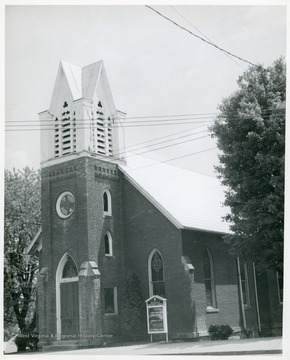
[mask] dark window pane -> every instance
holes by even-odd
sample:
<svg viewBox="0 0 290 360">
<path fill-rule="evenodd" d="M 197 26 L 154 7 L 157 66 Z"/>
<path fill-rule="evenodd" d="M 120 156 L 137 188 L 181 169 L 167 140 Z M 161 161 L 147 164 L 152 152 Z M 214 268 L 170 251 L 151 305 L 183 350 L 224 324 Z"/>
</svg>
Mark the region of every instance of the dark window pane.
<svg viewBox="0 0 290 360">
<path fill-rule="evenodd" d="M 205 251 L 204 258 L 204 275 L 205 279 L 210 279 L 211 277 L 211 272 L 210 261 L 209 254 L 206 252 Z"/>
<path fill-rule="evenodd" d="M 153 285 L 153 295 L 158 295 L 162 297 L 165 297 L 165 286 L 164 282 L 154 282 Z"/>
<path fill-rule="evenodd" d="M 71 257 L 68 257 L 68 259 L 63 269 L 62 279 L 63 278 L 69 278 L 76 277 L 78 276 L 77 271 L 77 269 L 74 262 Z"/>
<path fill-rule="evenodd" d="M 206 302 L 207 306 L 213 306 L 213 296 L 212 291 L 211 280 L 205 280 L 206 297 Z"/>
<path fill-rule="evenodd" d="M 112 288 L 106 288 L 104 289 L 105 295 L 105 313 L 115 313 L 114 304 L 114 289 Z"/>
<path fill-rule="evenodd" d="M 108 212 L 108 196 L 106 192 L 103 194 L 103 201 L 104 211 L 107 212 Z"/>
<path fill-rule="evenodd" d="M 151 262 L 151 268 L 152 278 L 152 282 L 157 281 L 163 281 L 163 262 L 160 254 L 156 251 L 153 256 Z"/>
<path fill-rule="evenodd" d="M 106 255 L 110 255 L 110 243 L 108 235 L 106 234 L 104 239 L 105 241 L 105 253 Z"/>
<path fill-rule="evenodd" d="M 247 285 L 245 280 L 243 280 L 241 281 L 242 289 L 243 301 L 244 305 L 247 305 L 248 301 L 247 300 Z"/>
</svg>

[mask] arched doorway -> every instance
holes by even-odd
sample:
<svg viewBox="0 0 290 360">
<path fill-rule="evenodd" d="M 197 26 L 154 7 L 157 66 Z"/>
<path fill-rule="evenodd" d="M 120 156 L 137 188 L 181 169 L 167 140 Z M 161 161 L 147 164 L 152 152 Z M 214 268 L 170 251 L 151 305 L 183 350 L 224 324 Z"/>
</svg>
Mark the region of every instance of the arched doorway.
<svg viewBox="0 0 290 360">
<path fill-rule="evenodd" d="M 57 335 L 58 339 L 71 339 L 78 336 L 79 328 L 79 312 L 78 289 L 78 274 L 76 264 L 70 255 L 65 254 L 59 264 L 56 275 L 56 279 L 57 323 Z"/>
</svg>

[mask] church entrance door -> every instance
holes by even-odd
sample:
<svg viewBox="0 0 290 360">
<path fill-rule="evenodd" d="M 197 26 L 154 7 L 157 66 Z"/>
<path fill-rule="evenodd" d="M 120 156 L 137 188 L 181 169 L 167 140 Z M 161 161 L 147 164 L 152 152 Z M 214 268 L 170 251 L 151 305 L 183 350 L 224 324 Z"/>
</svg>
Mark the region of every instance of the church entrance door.
<svg viewBox="0 0 290 360">
<path fill-rule="evenodd" d="M 61 296 L 61 333 L 62 339 L 70 339 L 78 337 L 79 325 L 79 313 L 78 290 L 78 281 L 71 281 L 69 282 L 64 282 L 60 284 L 61 292 L 60 290 Z"/>
</svg>

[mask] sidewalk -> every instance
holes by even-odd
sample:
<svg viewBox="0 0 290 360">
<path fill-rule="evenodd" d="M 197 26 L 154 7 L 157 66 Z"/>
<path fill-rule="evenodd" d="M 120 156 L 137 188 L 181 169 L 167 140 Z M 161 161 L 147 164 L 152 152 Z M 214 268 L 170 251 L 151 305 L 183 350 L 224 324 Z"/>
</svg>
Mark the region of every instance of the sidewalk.
<svg viewBox="0 0 290 360">
<path fill-rule="evenodd" d="M 282 354 L 282 340 L 281 336 L 276 338 L 262 338 L 235 340 L 219 341 L 193 342 L 165 342 L 141 344 L 137 345 L 111 346 L 89 349 L 84 349 L 61 352 L 28 352 L 21 355 L 26 355 L 31 356 L 36 355 L 39 357 L 51 355 L 55 356 L 56 355 L 243 355 L 266 354 Z"/>
</svg>

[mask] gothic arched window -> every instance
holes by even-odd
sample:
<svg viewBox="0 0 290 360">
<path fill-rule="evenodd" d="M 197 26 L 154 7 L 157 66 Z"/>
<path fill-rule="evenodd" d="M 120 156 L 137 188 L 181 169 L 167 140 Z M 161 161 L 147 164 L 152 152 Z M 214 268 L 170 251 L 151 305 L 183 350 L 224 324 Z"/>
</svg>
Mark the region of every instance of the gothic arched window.
<svg viewBox="0 0 290 360">
<path fill-rule="evenodd" d="M 159 251 L 155 249 L 151 252 L 148 263 L 149 283 L 149 292 L 150 296 L 157 295 L 164 297 L 165 297 L 165 289 L 164 268 L 163 259 Z"/>
<path fill-rule="evenodd" d="M 107 188 L 103 194 L 103 211 L 104 215 L 110 216 L 112 212 L 111 199 L 111 195 L 108 189 Z"/>
<path fill-rule="evenodd" d="M 111 256 L 113 255 L 112 242 L 112 237 L 110 233 L 111 232 L 107 232 L 105 235 L 104 239 L 105 255 L 107 256 Z"/>
<path fill-rule="evenodd" d="M 216 296 L 215 292 L 214 273 L 213 262 L 212 257 L 210 252 L 207 248 L 204 254 L 204 279 L 205 283 L 206 299 L 206 303 L 208 308 L 216 308 Z"/>
<path fill-rule="evenodd" d="M 78 276 L 78 274 L 76 266 L 72 258 L 68 255 L 67 258 L 67 260 L 64 266 L 62 274 L 62 278 L 73 278 Z"/>
</svg>

